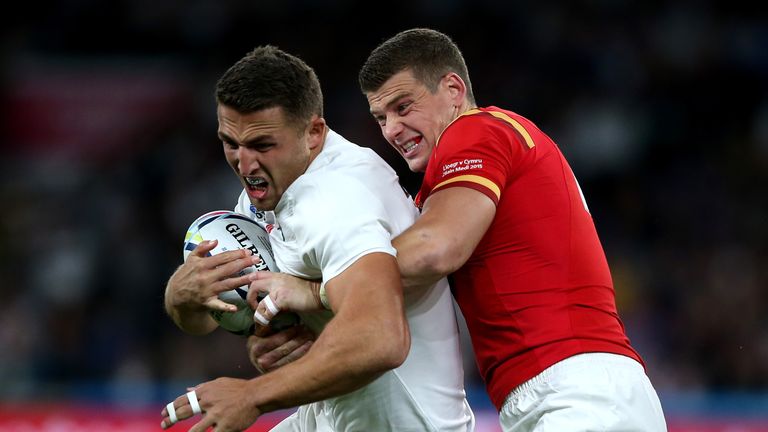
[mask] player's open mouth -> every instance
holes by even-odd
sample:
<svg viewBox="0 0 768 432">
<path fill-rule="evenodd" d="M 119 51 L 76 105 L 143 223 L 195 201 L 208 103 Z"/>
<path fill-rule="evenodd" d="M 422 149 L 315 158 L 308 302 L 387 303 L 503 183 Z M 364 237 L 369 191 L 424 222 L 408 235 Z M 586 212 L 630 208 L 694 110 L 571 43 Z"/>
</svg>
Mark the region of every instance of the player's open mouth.
<svg viewBox="0 0 768 432">
<path fill-rule="evenodd" d="M 245 183 L 246 183 L 249 194 L 254 196 L 257 198 L 263 198 L 267 191 L 269 183 L 265 179 L 261 177 L 244 177 Z"/>
<path fill-rule="evenodd" d="M 422 136 L 418 136 L 402 145 L 401 148 L 402 150 L 404 155 L 408 155 L 408 154 L 413 152 L 418 146 L 422 140 L 423 138 Z"/>
</svg>

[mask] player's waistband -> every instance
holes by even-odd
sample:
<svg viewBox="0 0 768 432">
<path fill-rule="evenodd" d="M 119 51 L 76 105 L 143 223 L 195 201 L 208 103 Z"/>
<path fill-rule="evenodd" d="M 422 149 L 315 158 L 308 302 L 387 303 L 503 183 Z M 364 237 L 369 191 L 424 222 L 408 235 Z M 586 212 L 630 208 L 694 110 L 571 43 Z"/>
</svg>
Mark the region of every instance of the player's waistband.
<svg viewBox="0 0 768 432">
<path fill-rule="evenodd" d="M 524 382 L 513 389 L 506 398 L 503 403 L 501 409 L 505 409 L 510 404 L 514 404 L 518 398 L 525 394 L 533 387 L 550 380 L 551 376 L 557 373 L 562 369 L 568 368 L 582 364 L 614 364 L 618 366 L 637 368 L 644 370 L 643 366 L 636 360 L 632 358 L 621 354 L 594 352 L 574 355 L 558 362 L 547 368 L 537 375 Z"/>
</svg>

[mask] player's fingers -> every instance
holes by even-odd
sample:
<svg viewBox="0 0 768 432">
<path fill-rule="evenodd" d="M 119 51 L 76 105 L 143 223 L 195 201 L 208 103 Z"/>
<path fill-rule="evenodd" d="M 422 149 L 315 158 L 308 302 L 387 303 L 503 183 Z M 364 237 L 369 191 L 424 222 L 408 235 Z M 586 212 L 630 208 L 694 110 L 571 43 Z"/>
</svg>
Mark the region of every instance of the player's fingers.
<svg viewBox="0 0 768 432">
<path fill-rule="evenodd" d="M 264 325 L 268 325 L 271 320 L 280 312 L 280 309 L 269 295 L 267 295 L 259 302 L 255 310 L 254 315 L 254 320 L 259 324 Z"/>
<path fill-rule="evenodd" d="M 256 288 L 252 282 L 249 285 L 246 301 L 252 309 L 257 310 L 258 306 L 260 294 L 257 287 Z M 258 273 L 257 271 L 253 273 Z"/>
<path fill-rule="evenodd" d="M 261 280 L 266 280 L 272 278 L 274 274 L 273 272 L 266 270 L 261 271 L 252 273 L 249 275 L 252 281 Z"/>
<path fill-rule="evenodd" d="M 259 360 L 263 356 L 271 352 L 282 345 L 301 334 L 301 330 L 304 326 L 294 326 L 274 333 L 270 327 L 265 327 L 263 332 L 253 335 L 248 338 L 246 346 L 250 360 L 255 366 L 259 367 L 263 366 Z"/>
<path fill-rule="evenodd" d="M 279 309 L 276 308 L 274 304 L 270 299 L 267 304 L 263 301 L 259 303 L 254 311 L 253 316 L 254 322 L 258 325 L 264 327 L 268 327 L 273 318 L 279 313 Z M 256 331 L 257 335 L 260 332 Z M 269 298 L 269 296 L 264 298 Z"/>
<path fill-rule="evenodd" d="M 254 272 L 248 275 L 250 281 L 247 300 L 252 308 L 262 311 L 266 308 L 270 313 L 269 317 L 276 315 L 281 310 L 290 310 L 291 302 L 286 302 L 292 294 L 294 297 L 301 293 L 297 290 L 293 290 L 293 287 L 286 287 L 281 285 L 281 275 L 279 274 L 264 271 L 262 272 Z M 264 299 L 269 295 L 271 303 L 264 303 Z"/>
<path fill-rule="evenodd" d="M 291 362 L 303 356 L 310 348 L 316 336 L 310 330 L 303 326 L 295 326 L 286 330 L 276 333 L 272 336 L 258 340 L 258 338 L 251 344 L 249 356 L 253 364 L 258 368 L 265 370 L 272 370 Z"/>
<path fill-rule="evenodd" d="M 200 243 L 190 252 L 190 256 L 205 257 L 209 254 L 209 252 L 215 248 L 219 241 L 215 240 L 205 240 Z"/>
<path fill-rule="evenodd" d="M 268 336 L 267 332 L 271 331 L 271 327 L 262 327 L 264 334 L 260 335 L 257 330 L 256 334 L 248 337 L 246 345 L 246 349 L 249 359 L 254 367 L 262 374 L 267 371 L 260 365 L 258 361 L 258 356 L 262 354 L 257 347 L 259 346 L 259 342 L 264 339 L 263 338 Z"/>
<path fill-rule="evenodd" d="M 162 414 L 163 418 L 161 422 L 161 426 L 164 430 L 172 426 L 176 423 L 184 420 L 194 415 L 192 408 L 186 395 L 179 397 L 172 402 L 166 405 L 161 414 Z"/>
<path fill-rule="evenodd" d="M 269 324 L 271 320 L 271 318 L 269 318 L 265 317 L 263 313 L 257 310 L 255 310 L 253 314 L 253 319 L 256 324 L 260 326 L 265 327 L 269 326 Z"/>
<path fill-rule="evenodd" d="M 275 361 L 268 370 L 276 369 L 296 360 L 304 356 L 311 347 L 314 341 L 306 341 L 295 349 L 286 354 Z"/>
<path fill-rule="evenodd" d="M 290 340 L 298 336 L 300 333 L 299 329 L 304 326 L 293 326 L 281 331 L 266 335 L 260 336 L 253 336 L 249 337 L 248 344 L 250 350 L 260 355 L 267 353 L 284 344 Z"/>
<path fill-rule="evenodd" d="M 270 274 L 263 276 L 260 278 L 254 278 L 254 275 L 262 273 L 271 273 L 269 272 L 253 272 L 245 276 L 249 277 L 249 283 L 248 295 L 246 300 L 253 309 L 257 309 L 259 304 L 265 296 L 272 293 L 273 276 Z M 273 299 L 274 301 L 274 294 Z"/>
<path fill-rule="evenodd" d="M 291 341 L 291 340 L 298 339 L 303 342 L 309 340 L 314 340 L 315 336 L 313 332 L 303 325 L 298 325 L 287 328 L 289 329 L 276 333 L 279 336 L 273 340 L 273 347 L 272 349 L 274 349 Z M 279 342 L 279 345 L 274 345 L 274 344 Z"/>
<path fill-rule="evenodd" d="M 186 394 L 191 409 L 193 414 L 201 414 L 202 412 L 198 397 L 195 389 L 190 389 Z"/>
<path fill-rule="evenodd" d="M 215 420 L 209 416 L 203 416 L 203 418 L 191 428 L 190 427 L 189 432 L 204 432 L 208 430 L 208 428 L 212 427 L 214 431 L 217 431 L 216 424 Z"/>
<path fill-rule="evenodd" d="M 214 296 L 209 298 L 203 303 L 209 310 L 213 310 L 225 312 L 237 312 L 237 306 L 223 301 L 217 297 Z"/>
<path fill-rule="evenodd" d="M 234 276 L 221 280 L 216 283 L 216 293 L 219 293 L 227 291 L 243 286 L 248 286 L 249 282 L 248 275 L 244 275 L 242 276 Z"/>
<path fill-rule="evenodd" d="M 232 261 L 242 259 L 247 259 L 250 263 L 250 258 L 251 252 L 243 249 L 238 249 L 234 250 L 226 251 L 212 255 L 194 256 L 191 253 L 186 262 L 196 262 L 199 267 L 210 270 Z"/>
<path fill-rule="evenodd" d="M 265 269 L 264 271 L 258 271 L 250 273 L 248 276 L 250 283 L 254 285 L 257 289 L 261 289 L 261 292 L 269 293 L 270 283 L 274 277 L 274 273 Z"/>
<path fill-rule="evenodd" d="M 249 293 L 248 301 L 252 308 L 256 308 L 254 303 L 253 296 L 268 292 L 278 309 L 285 311 L 313 311 L 321 309 L 321 305 L 312 288 L 314 282 L 282 273 L 254 272 L 249 275 L 251 282 L 249 286 Z M 270 273 L 265 276 L 260 273 Z"/>
<path fill-rule="evenodd" d="M 162 429 L 167 429 L 173 426 L 178 420 L 177 418 L 176 421 L 172 421 L 168 416 L 164 416 L 161 421 L 160 425 Z M 174 420 L 175 418 L 175 413 L 174 415 Z"/>
<path fill-rule="evenodd" d="M 173 407 L 173 403 L 170 403 L 162 410 L 161 415 L 162 416 L 161 423 L 161 428 L 166 429 L 172 426 L 179 421 L 178 419 L 175 408 Z"/>
<path fill-rule="evenodd" d="M 273 278 L 273 273 L 269 271 L 255 271 L 246 275 L 249 285 L 249 290 L 247 300 L 251 307 L 255 308 L 260 299 L 263 294 L 269 294 L 271 287 L 271 282 Z"/>
<path fill-rule="evenodd" d="M 293 326 L 299 330 L 292 332 L 293 336 L 281 344 L 275 347 L 266 354 L 273 355 L 281 358 L 289 355 L 306 344 L 308 342 L 312 342 L 315 340 L 315 336 L 310 330 L 303 326 Z"/>
<path fill-rule="evenodd" d="M 263 304 L 265 305 L 266 309 L 273 317 L 279 313 L 281 309 L 276 303 L 270 295 L 267 295 L 261 300 L 260 305 Z"/>
<path fill-rule="evenodd" d="M 270 326 L 257 326 L 254 330 L 253 335 L 259 338 L 263 338 L 268 337 L 276 333 L 275 329 Z"/>
<path fill-rule="evenodd" d="M 163 417 L 161 424 L 162 428 L 167 428 L 177 423 L 185 420 L 193 416 L 192 410 L 188 404 L 175 409 L 176 421 L 173 421 L 173 416 L 168 415 Z"/>
<path fill-rule="evenodd" d="M 252 266 L 251 261 L 248 255 L 249 251 L 242 250 L 230 256 L 231 259 L 216 266 L 212 270 L 211 276 L 218 280 L 222 280 L 238 273 L 247 268 Z M 213 256 L 218 257 L 219 255 Z"/>
<path fill-rule="evenodd" d="M 209 295 L 213 296 L 241 287 L 247 287 L 249 282 L 247 275 L 241 276 L 234 276 L 220 280 L 207 280 L 203 279 L 202 283 L 209 287 L 205 293 Z"/>
</svg>

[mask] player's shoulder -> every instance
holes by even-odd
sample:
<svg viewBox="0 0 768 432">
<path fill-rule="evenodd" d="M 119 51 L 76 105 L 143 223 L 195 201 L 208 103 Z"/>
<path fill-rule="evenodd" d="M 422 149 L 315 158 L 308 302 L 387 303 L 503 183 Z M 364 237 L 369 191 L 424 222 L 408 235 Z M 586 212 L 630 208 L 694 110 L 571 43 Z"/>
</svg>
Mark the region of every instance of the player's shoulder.
<svg viewBox="0 0 768 432">
<path fill-rule="evenodd" d="M 474 108 L 464 112 L 457 117 L 448 127 L 452 129 L 460 129 L 463 131 L 475 129 L 479 131 L 487 130 L 487 128 L 502 127 L 505 125 L 513 125 L 525 122 L 526 123 L 530 122 L 522 116 L 514 112 L 493 106 L 488 107 Z"/>
<path fill-rule="evenodd" d="M 345 194 L 370 194 L 369 190 L 381 189 L 397 177 L 395 171 L 372 149 L 355 144 L 330 129 L 323 149 L 307 171 L 297 179 L 297 186 L 295 192 L 305 199 L 310 199 L 309 195 L 320 196 L 324 199 L 330 195 L 334 197 Z"/>
<path fill-rule="evenodd" d="M 284 208 L 291 208 L 290 214 L 299 215 L 311 225 L 335 225 L 348 222 L 353 219 L 359 222 L 376 220 L 386 218 L 388 213 L 387 209 L 399 206 L 406 208 L 412 207 L 411 203 L 405 204 L 403 191 L 393 181 L 378 177 L 366 170 L 331 170 L 301 179 L 296 188 L 292 187 Z"/>
<path fill-rule="evenodd" d="M 334 164 L 338 167 L 345 166 L 357 167 L 364 166 L 368 169 L 372 168 L 395 172 L 380 155 L 370 148 L 356 143 L 333 131 L 329 130 L 324 148 L 321 153 L 326 161 Z"/>
<path fill-rule="evenodd" d="M 313 173 L 298 179 L 291 189 L 289 198 L 304 207 L 321 205 L 326 207 L 348 202 L 352 199 L 360 200 L 370 195 L 370 189 L 367 185 L 368 180 L 364 171 L 360 170 L 339 169 Z"/>
<path fill-rule="evenodd" d="M 523 116 L 512 111 L 506 110 L 493 106 L 480 108 L 474 108 L 463 113 L 452 122 L 441 135 L 438 146 L 460 149 L 470 149 L 485 146 L 495 147 L 494 143 L 500 141 L 506 142 L 510 140 L 519 141 L 529 148 L 534 147 L 536 139 L 541 133 L 534 123 Z"/>
</svg>

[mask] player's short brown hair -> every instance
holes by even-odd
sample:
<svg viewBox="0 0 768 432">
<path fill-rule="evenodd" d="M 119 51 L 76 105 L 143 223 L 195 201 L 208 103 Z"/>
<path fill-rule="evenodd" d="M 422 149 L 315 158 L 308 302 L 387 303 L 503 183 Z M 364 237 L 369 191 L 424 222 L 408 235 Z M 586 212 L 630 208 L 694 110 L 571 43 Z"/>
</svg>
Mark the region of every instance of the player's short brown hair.
<svg viewBox="0 0 768 432">
<path fill-rule="evenodd" d="M 474 97 L 465 60 L 457 45 L 446 35 L 436 30 L 425 28 L 415 28 L 400 32 L 384 42 L 372 51 L 359 73 L 359 83 L 362 93 L 368 93 L 378 90 L 386 81 L 399 72 L 410 69 L 416 79 L 423 83 L 431 92 L 435 92 L 439 82 L 446 73 L 453 72 L 460 76 L 467 86 L 467 98 L 474 105 Z"/>
<path fill-rule="evenodd" d="M 319 81 L 313 69 L 300 59 L 273 46 L 268 45 L 257 47 L 228 69 L 217 82 L 215 95 L 217 103 L 234 109 L 245 114 L 275 107 L 281 107 L 288 121 L 300 128 L 304 127 L 315 114 L 322 117 L 323 113 L 323 97 Z"/>
</svg>

